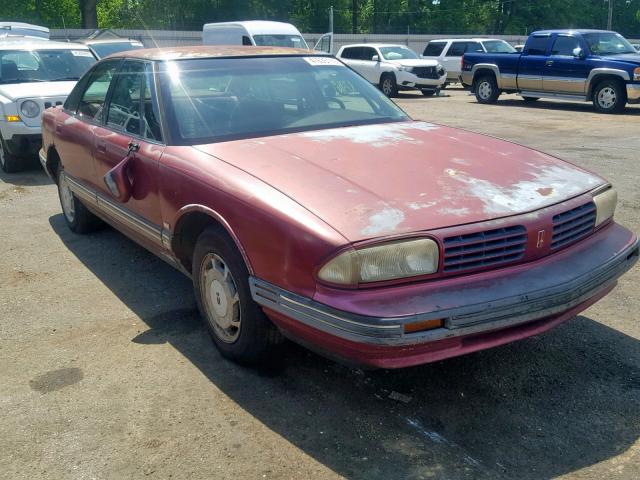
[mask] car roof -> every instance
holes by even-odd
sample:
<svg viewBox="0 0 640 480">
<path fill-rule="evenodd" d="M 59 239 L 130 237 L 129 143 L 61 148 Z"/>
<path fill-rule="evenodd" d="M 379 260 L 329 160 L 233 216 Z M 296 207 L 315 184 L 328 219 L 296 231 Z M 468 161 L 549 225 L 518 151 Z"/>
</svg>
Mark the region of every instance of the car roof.
<svg viewBox="0 0 640 480">
<path fill-rule="evenodd" d="M 253 20 L 249 21 L 223 22 L 208 23 L 203 26 L 203 30 L 219 27 L 228 26 L 239 26 L 245 28 L 251 35 L 270 34 L 299 34 L 298 29 L 293 25 L 289 23 L 270 21 Z"/>
<path fill-rule="evenodd" d="M 399 47 L 410 48 L 403 44 L 385 43 L 360 43 L 358 44 L 351 44 L 345 45 L 341 48 L 354 47 L 378 47 L 376 48 L 385 47 Z"/>
<path fill-rule="evenodd" d="M 115 53 L 104 58 L 128 58 L 155 61 L 166 61 L 192 59 L 211 58 L 285 56 L 329 56 L 326 53 L 304 49 L 282 47 L 252 46 L 215 46 L 203 45 L 201 46 L 169 47 L 165 48 L 156 48 L 133 50 Z"/>
<path fill-rule="evenodd" d="M 466 41 L 474 41 L 478 42 L 487 41 L 506 40 L 496 38 L 486 37 L 476 37 L 470 38 L 472 37 L 466 38 L 455 38 L 437 39 L 433 39 L 429 41 L 429 43 L 433 42 Z"/>
<path fill-rule="evenodd" d="M 606 30 L 590 29 L 554 29 L 552 30 L 545 30 L 535 31 L 530 34 L 533 35 L 550 35 L 556 33 L 575 33 L 579 34 L 592 33 L 618 33 Z"/>
<path fill-rule="evenodd" d="M 74 50 L 89 50 L 85 44 L 66 42 L 60 42 L 43 39 L 38 39 L 34 37 L 17 37 L 0 38 L 0 50 L 59 50 L 63 49 Z"/>
<path fill-rule="evenodd" d="M 87 45 L 107 44 L 120 43 L 131 43 L 142 44 L 142 42 L 138 40 L 133 39 L 121 38 L 111 38 L 109 39 L 93 39 L 77 40 L 81 43 Z"/>
<path fill-rule="evenodd" d="M 4 21 L 0 21 L 0 29 L 9 29 L 12 27 L 22 29 L 27 29 L 44 32 L 49 33 L 49 28 L 37 25 L 21 22 Z"/>
</svg>

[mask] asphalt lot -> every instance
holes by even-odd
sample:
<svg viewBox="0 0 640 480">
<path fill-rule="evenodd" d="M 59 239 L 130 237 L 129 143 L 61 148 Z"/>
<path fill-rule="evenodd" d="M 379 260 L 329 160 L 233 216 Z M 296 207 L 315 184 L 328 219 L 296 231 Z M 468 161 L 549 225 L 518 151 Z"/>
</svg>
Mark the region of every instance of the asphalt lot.
<svg viewBox="0 0 640 480">
<path fill-rule="evenodd" d="M 364 372 L 341 366 L 292 345 L 280 361 L 257 371 L 239 367 L 218 356 L 198 319 L 189 280 L 110 228 L 82 238 L 69 232 L 62 218 L 55 187 L 38 168 L 16 175 L 0 175 L 0 429 L 0 477 L 9 479 L 228 478 L 478 479 L 515 478 L 640 479 L 640 294 L 640 267 L 629 273 L 611 295 L 568 323 L 544 335 L 488 351 L 408 370 Z M 640 232 L 639 154 L 640 150 L 640 106 L 630 107 L 624 115 L 604 116 L 594 113 L 590 105 L 542 101 L 532 105 L 508 96 L 494 106 L 479 105 L 464 91 L 453 88 L 432 99 L 408 93 L 396 101 L 414 117 L 494 135 L 552 153 L 606 176 L 617 186 L 620 195 L 617 220 Z"/>
</svg>

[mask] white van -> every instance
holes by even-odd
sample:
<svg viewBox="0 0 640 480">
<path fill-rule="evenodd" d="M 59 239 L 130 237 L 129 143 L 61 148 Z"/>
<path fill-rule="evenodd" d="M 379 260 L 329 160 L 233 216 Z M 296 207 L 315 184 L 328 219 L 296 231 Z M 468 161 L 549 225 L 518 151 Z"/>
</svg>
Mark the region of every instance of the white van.
<svg viewBox="0 0 640 480">
<path fill-rule="evenodd" d="M 208 23 L 203 26 L 203 45 L 235 45 L 276 46 L 309 49 L 308 45 L 296 27 L 288 23 L 269 21 L 243 21 L 237 22 Z"/>
</svg>

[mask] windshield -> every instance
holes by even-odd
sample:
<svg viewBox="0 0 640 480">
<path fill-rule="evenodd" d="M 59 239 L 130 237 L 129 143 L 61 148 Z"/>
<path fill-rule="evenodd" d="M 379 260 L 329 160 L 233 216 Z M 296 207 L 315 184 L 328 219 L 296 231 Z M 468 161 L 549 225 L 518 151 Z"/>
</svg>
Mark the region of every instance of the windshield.
<svg viewBox="0 0 640 480">
<path fill-rule="evenodd" d="M 0 51 L 0 84 L 10 84 L 14 83 L 76 80 L 97 61 L 90 51 L 85 49 L 71 50 L 67 49 L 61 50 L 46 50 L 10 50 Z"/>
<path fill-rule="evenodd" d="M 417 59 L 419 58 L 416 53 L 412 50 L 406 47 L 400 46 L 393 46 L 391 47 L 380 47 L 379 49 L 381 53 L 385 60 L 394 60 L 413 59 Z"/>
<path fill-rule="evenodd" d="M 137 43 L 133 43 L 126 41 L 128 42 L 117 42 L 103 43 L 91 44 L 89 45 L 100 59 L 111 54 L 124 51 L 135 50 L 144 48 L 141 44 Z"/>
<path fill-rule="evenodd" d="M 203 144 L 218 141 L 245 138 L 352 125 L 379 123 L 408 120 L 407 116 L 376 88 L 333 57 L 314 56 L 310 57 L 272 57 L 186 60 L 160 63 L 160 83 L 169 125 L 173 128 L 174 143 L 185 145 Z"/>
<path fill-rule="evenodd" d="M 275 46 L 296 48 L 309 49 L 304 39 L 299 35 L 272 34 L 268 35 L 252 35 L 256 46 Z"/>
<path fill-rule="evenodd" d="M 614 32 L 599 32 L 595 33 L 590 33 L 582 34 L 587 43 L 592 54 L 597 55 L 612 55 L 633 53 L 637 53 L 630 43 L 622 36 Z"/>
<path fill-rule="evenodd" d="M 482 42 L 485 48 L 487 53 L 513 53 L 517 51 L 515 48 L 505 41 L 501 40 L 494 40 L 490 41 L 486 41 Z"/>
</svg>

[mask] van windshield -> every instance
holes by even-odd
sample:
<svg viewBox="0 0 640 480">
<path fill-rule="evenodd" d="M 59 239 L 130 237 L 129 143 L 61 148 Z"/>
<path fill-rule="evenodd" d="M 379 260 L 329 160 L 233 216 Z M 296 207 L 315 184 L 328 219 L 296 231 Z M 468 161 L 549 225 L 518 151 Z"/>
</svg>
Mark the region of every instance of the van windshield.
<svg viewBox="0 0 640 480">
<path fill-rule="evenodd" d="M 252 35 L 256 46 L 273 46 L 297 48 L 308 49 L 308 47 L 304 39 L 299 35 L 271 34 L 267 35 Z"/>
<path fill-rule="evenodd" d="M 159 75 L 164 108 L 171 129 L 172 143 L 180 145 L 194 145 L 230 140 L 346 126 L 406 121 L 408 117 L 378 89 L 333 57 L 323 56 L 281 56 L 182 60 L 161 63 Z"/>
<path fill-rule="evenodd" d="M 0 84 L 13 84 L 29 82 L 68 81 L 78 80 L 85 71 L 97 61 L 89 49 L 55 49 L 44 49 L 42 50 L 0 50 Z"/>
</svg>

